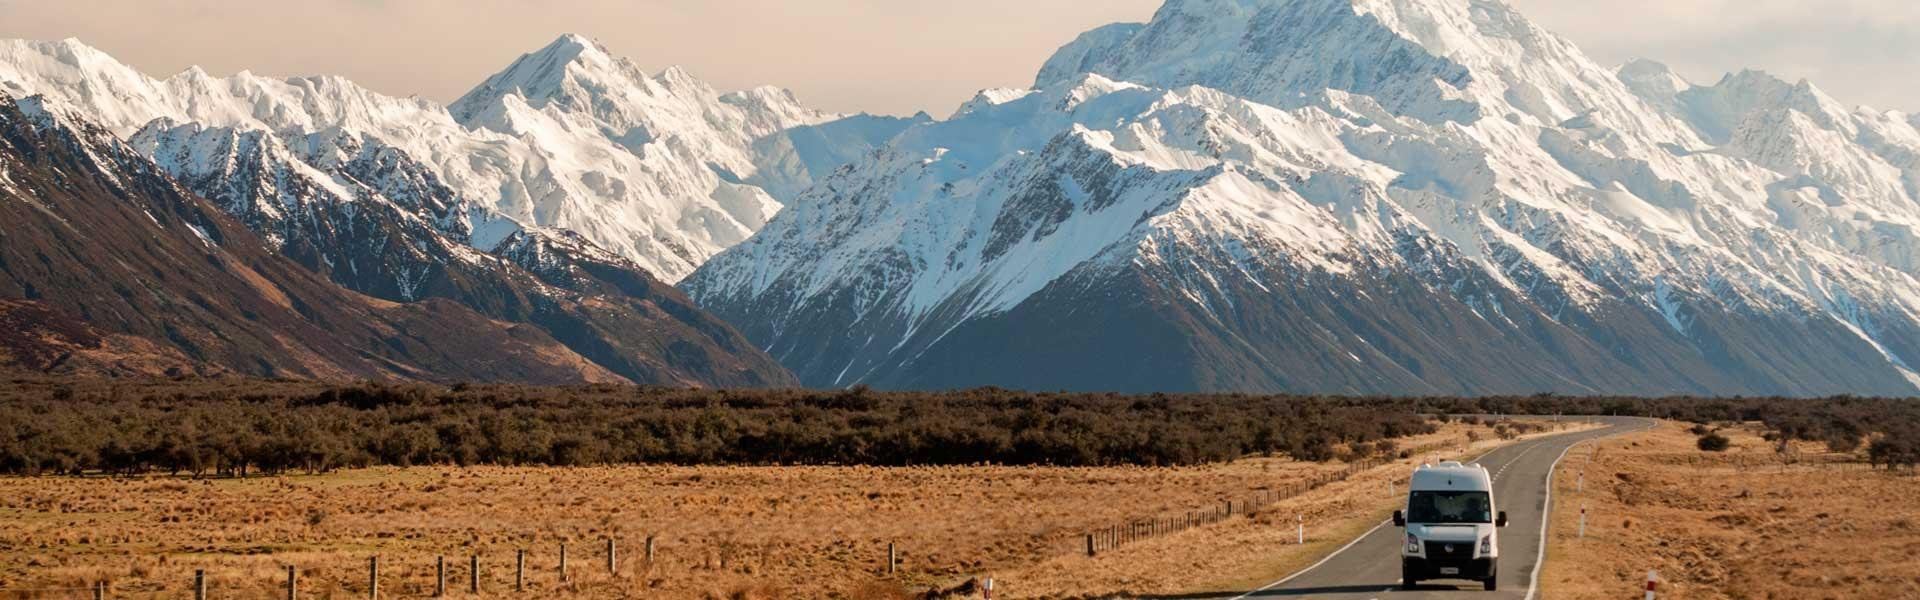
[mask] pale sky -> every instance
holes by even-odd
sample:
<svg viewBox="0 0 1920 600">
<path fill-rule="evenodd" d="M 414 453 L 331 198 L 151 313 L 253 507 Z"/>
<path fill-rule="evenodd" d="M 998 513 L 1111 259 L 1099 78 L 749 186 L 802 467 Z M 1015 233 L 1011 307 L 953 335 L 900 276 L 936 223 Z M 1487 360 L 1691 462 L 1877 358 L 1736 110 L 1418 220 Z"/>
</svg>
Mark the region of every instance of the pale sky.
<svg viewBox="0 0 1920 600">
<path fill-rule="evenodd" d="M 154 76 L 171 75 L 194 63 L 219 76 L 245 69 L 268 75 L 338 74 L 381 92 L 449 102 L 523 54 L 566 32 L 585 34 L 651 71 L 678 64 L 725 91 L 767 84 L 791 88 L 804 102 L 831 111 L 906 114 L 921 110 L 943 117 L 980 88 L 1027 85 L 1051 51 L 1091 27 L 1118 21 L 1145 21 L 1158 0 L 0 0 L 0 38 L 58 39 L 75 36 Z M 1562 33 L 1607 65 L 1638 56 L 1664 61 L 1698 83 L 1711 83 L 1727 70 L 1758 67 L 1790 80 L 1807 77 L 1844 103 L 1920 111 L 1920 1 L 1895 0 L 1510 0 L 1537 22 Z"/>
</svg>

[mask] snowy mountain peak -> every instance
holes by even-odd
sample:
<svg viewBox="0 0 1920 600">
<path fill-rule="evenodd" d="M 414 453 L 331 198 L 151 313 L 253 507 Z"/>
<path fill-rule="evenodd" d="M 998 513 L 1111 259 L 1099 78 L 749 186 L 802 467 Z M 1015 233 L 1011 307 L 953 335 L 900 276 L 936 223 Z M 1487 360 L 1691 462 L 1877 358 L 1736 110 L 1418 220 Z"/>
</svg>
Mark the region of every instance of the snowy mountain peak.
<svg viewBox="0 0 1920 600">
<path fill-rule="evenodd" d="M 625 62 L 614 58 L 598 43 L 578 34 L 564 34 L 539 50 L 521 56 L 504 70 L 492 76 L 474 90 L 453 104 L 456 114 L 460 113 L 459 107 L 482 102 L 505 95 L 517 95 L 534 102 L 549 99 L 561 93 L 576 71 L 607 72 L 620 68 Z"/>
<path fill-rule="evenodd" d="M 782 200 L 906 126 L 909 121 L 859 118 L 828 128 L 839 116 L 807 108 L 783 88 L 763 87 L 724 95 L 683 69 L 670 68 L 651 75 L 581 35 L 566 35 L 519 59 L 448 108 L 422 99 L 385 96 L 337 76 L 274 78 L 244 72 L 221 78 L 193 68 L 164 79 L 153 78 L 77 42 L 0 41 L 0 90 L 19 96 L 46 94 L 124 137 L 135 135 L 159 117 L 169 129 L 184 124 L 268 133 L 290 148 L 306 148 L 316 141 L 366 139 L 376 156 L 355 156 L 369 164 L 412 165 L 427 172 L 406 174 L 402 181 L 447 189 L 431 193 L 434 206 L 470 205 L 490 209 L 489 221 L 474 228 L 471 240 L 482 252 L 520 225 L 569 229 L 673 282 L 714 253 L 751 235 L 780 209 Z M 301 151 L 300 161 L 327 161 L 328 154 Z M 420 195 L 382 189 L 405 203 Z"/>
<path fill-rule="evenodd" d="M 912 126 L 875 153 L 813 186 L 755 237 L 716 256 L 681 285 L 698 301 L 735 322 L 813 385 L 956 386 L 990 384 L 1107 389 L 1140 379 L 1139 389 L 1524 390 L 1816 390 L 1912 388 L 1920 353 L 1920 133 L 1906 114 L 1849 114 L 1813 87 L 1746 73 L 1698 87 L 1651 60 L 1607 69 L 1497 0 L 1171 0 L 1145 24 L 1114 24 L 1080 35 L 1045 63 L 1032 90 L 985 90 L 945 121 Z M 1447 366 L 1498 356 L 1501 367 Z M 1166 347 L 1184 352 L 1128 364 Z M 1858 370 L 1822 366 L 1840 355 Z"/>
<path fill-rule="evenodd" d="M 1200 84 L 1275 106 L 1290 107 L 1309 103 L 1329 89 L 1374 96 L 1396 112 L 1431 121 L 1470 121 L 1478 118 L 1478 110 L 1459 93 L 1474 77 L 1466 67 L 1427 49 L 1370 15 L 1362 15 L 1353 0 L 1186 0 L 1168 3 L 1144 26 L 1118 25 L 1097 29 L 1059 50 L 1042 70 L 1035 87 L 1046 87 L 1090 71 L 1118 80 L 1169 88 Z"/>
<path fill-rule="evenodd" d="M 1617 76 L 1634 92 L 1644 98 L 1671 98 L 1693 85 L 1662 62 L 1636 57 L 1624 63 L 1617 71 Z"/>
</svg>

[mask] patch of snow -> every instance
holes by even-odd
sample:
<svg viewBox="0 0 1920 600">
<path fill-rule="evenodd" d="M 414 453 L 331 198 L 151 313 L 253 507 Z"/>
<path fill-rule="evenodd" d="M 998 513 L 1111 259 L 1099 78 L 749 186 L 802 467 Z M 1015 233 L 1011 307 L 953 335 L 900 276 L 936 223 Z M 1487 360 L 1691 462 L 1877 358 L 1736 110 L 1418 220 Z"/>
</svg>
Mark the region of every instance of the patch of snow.
<svg viewBox="0 0 1920 600">
<path fill-rule="evenodd" d="M 186 225 L 204 245 L 210 248 L 217 246 L 204 228 L 190 222 Z"/>
</svg>

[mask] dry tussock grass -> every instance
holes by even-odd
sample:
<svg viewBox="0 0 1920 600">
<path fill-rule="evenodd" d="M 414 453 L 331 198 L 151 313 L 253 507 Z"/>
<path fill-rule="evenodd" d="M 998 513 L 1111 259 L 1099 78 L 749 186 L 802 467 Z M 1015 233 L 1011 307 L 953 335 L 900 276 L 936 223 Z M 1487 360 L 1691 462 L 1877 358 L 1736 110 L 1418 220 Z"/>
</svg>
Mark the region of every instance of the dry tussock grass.
<svg viewBox="0 0 1920 600">
<path fill-rule="evenodd" d="M 1796 443 L 1784 454 L 1752 425 L 1721 430 L 1733 443 L 1728 453 L 1702 453 L 1684 424 L 1664 423 L 1654 431 L 1599 442 L 1570 454 L 1556 480 L 1554 527 L 1543 584 L 1547 597 L 1575 599 L 1627 598 L 1643 587 L 1647 569 L 1659 570 L 1663 597 L 1714 599 L 1920 598 L 1920 514 L 1910 508 L 1920 494 L 1920 480 L 1911 472 L 1871 471 L 1860 454 L 1836 454 L 1814 444 Z M 1577 538 L 1578 512 L 1583 504 L 1589 512 L 1586 538 Z M 1578 489 L 1584 471 L 1584 493 Z"/>
<path fill-rule="evenodd" d="M 451 596 L 466 596 L 468 556 L 480 555 L 483 595 L 511 595 L 515 550 L 527 550 L 526 597 L 772 598 L 835 597 L 878 600 L 914 597 L 932 588 L 977 597 L 973 578 L 992 575 L 998 597 L 1070 596 L 1092 593 L 1185 591 L 1268 575 L 1381 518 L 1390 502 L 1384 479 L 1399 470 L 1384 466 L 1252 516 L 1125 547 L 1091 559 L 1082 555 L 1084 532 L 1132 517 L 1182 514 L 1340 469 L 1342 464 L 1252 457 L 1226 464 L 1195 467 L 809 467 L 375 468 L 312 476 L 203 480 L 163 478 L 0 478 L 0 589 L 83 588 L 111 580 L 116 597 L 180 597 L 190 588 L 194 570 L 206 570 L 214 597 L 278 597 L 287 564 L 298 567 L 303 598 L 361 598 L 366 596 L 368 556 L 380 556 L 382 596 L 427 596 L 434 590 L 434 558 L 446 556 Z M 1466 437 L 1458 423 L 1432 435 L 1402 440 L 1402 448 Z M 1314 523 L 1313 545 L 1291 546 L 1296 513 Z M 616 573 L 607 573 L 604 539 L 619 539 L 621 560 Z M 900 547 L 900 572 L 888 576 L 884 562 L 890 541 Z M 560 582 L 557 550 L 567 544 L 569 581 Z M 656 539 L 656 561 L 643 561 L 644 539 Z"/>
</svg>

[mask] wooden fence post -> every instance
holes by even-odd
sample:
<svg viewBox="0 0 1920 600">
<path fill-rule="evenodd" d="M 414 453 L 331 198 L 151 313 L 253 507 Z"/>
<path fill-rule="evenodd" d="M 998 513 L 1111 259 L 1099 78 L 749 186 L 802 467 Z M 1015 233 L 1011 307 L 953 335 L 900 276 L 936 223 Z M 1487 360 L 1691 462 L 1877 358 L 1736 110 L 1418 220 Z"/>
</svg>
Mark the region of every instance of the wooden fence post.
<svg viewBox="0 0 1920 600">
<path fill-rule="evenodd" d="M 106 589 L 107 585 L 105 581 L 97 581 L 93 589 L 93 596 L 95 600 L 104 600 L 106 596 Z"/>
<path fill-rule="evenodd" d="M 524 591 L 525 549 L 518 549 L 516 553 L 515 578 L 515 592 Z"/>
<path fill-rule="evenodd" d="M 564 542 L 559 544 L 558 576 L 560 582 L 565 583 L 567 580 L 567 552 L 566 545 Z"/>
<path fill-rule="evenodd" d="M 446 582 L 445 565 L 445 560 L 443 555 L 436 557 L 436 587 L 433 596 L 437 598 L 445 596 L 446 592 L 445 586 Z"/>
<path fill-rule="evenodd" d="M 195 600 L 206 600 L 207 591 L 206 588 L 205 574 L 204 570 L 196 569 L 194 576 L 194 596 Z"/>
<path fill-rule="evenodd" d="M 890 542 L 888 545 L 887 572 L 893 575 L 897 570 L 897 549 L 895 543 Z"/>
<path fill-rule="evenodd" d="M 379 581 L 378 570 L 378 555 L 369 558 L 369 597 L 374 600 L 377 600 L 379 596 L 379 589 L 378 585 Z"/>
<path fill-rule="evenodd" d="M 470 557 L 470 567 L 469 571 L 470 579 L 469 592 L 477 595 L 480 591 L 480 564 L 478 555 L 475 554 Z"/>
<path fill-rule="evenodd" d="M 1086 535 L 1086 550 L 1087 556 L 1091 557 L 1096 556 L 1095 535 L 1090 533 Z"/>
<path fill-rule="evenodd" d="M 645 538 L 644 553 L 645 562 L 650 566 L 655 560 L 656 536 L 649 535 Z"/>
<path fill-rule="evenodd" d="M 297 568 L 293 565 L 288 565 L 286 569 L 287 573 L 286 596 L 286 600 L 297 600 Z"/>
</svg>

